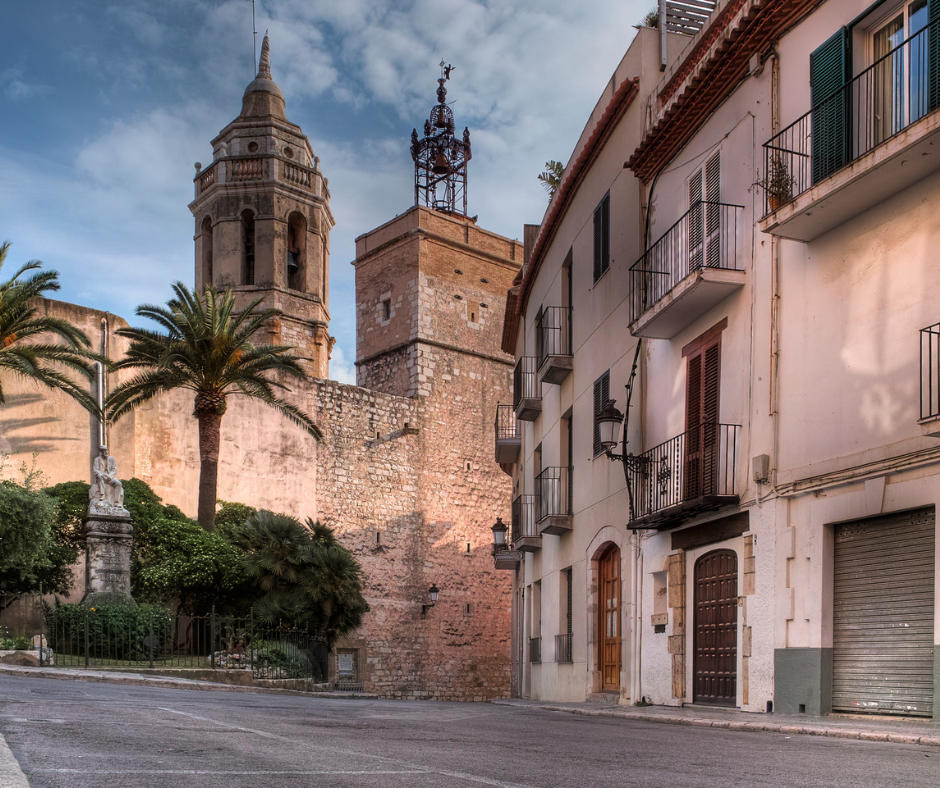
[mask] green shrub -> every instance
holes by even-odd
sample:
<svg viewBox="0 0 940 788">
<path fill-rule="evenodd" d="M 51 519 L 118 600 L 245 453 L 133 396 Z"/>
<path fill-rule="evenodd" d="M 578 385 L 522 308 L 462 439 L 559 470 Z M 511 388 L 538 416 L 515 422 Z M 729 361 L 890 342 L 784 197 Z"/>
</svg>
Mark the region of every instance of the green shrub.
<svg viewBox="0 0 940 788">
<path fill-rule="evenodd" d="M 141 604 L 136 606 L 121 604 L 107 604 L 88 608 L 77 604 L 57 604 L 46 608 L 45 614 L 49 645 L 55 651 L 62 654 L 83 655 L 87 652 L 92 658 L 134 660 L 147 658 L 152 650 L 155 654 L 163 651 L 169 642 L 173 631 L 173 618 L 169 611 L 159 605 Z"/>
</svg>

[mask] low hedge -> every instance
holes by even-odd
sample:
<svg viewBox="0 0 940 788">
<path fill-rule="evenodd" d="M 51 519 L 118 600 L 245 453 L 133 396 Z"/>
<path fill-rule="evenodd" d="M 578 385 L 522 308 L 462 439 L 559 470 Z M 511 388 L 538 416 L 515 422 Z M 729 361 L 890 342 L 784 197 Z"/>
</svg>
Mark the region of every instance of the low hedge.
<svg viewBox="0 0 940 788">
<path fill-rule="evenodd" d="M 135 660 L 144 659 L 152 652 L 159 653 L 169 642 L 172 635 L 173 619 L 171 613 L 161 606 L 149 604 L 130 605 L 120 604 L 105 604 L 94 607 L 59 603 L 46 609 L 47 637 L 51 648 L 59 654 L 84 655 L 87 649 L 89 655 L 98 658 Z"/>
</svg>

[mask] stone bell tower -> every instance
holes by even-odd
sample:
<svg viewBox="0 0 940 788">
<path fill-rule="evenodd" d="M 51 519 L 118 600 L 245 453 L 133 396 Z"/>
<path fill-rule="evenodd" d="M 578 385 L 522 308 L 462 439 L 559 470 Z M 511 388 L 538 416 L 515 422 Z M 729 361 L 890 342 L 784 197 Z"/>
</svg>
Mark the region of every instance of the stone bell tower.
<svg viewBox="0 0 940 788">
<path fill-rule="evenodd" d="M 206 169 L 196 163 L 195 198 L 189 207 L 195 218 L 195 279 L 197 291 L 211 283 L 220 289 L 232 287 L 241 306 L 261 297 L 263 308 L 277 308 L 284 314 L 269 326 L 268 343 L 294 346 L 296 354 L 308 358 L 307 372 L 315 377 L 328 378 L 328 363 L 334 340 L 329 334 L 328 288 L 329 232 L 335 223 L 330 208 L 328 181 L 319 170 L 319 161 L 301 128 L 287 120 L 284 97 L 271 75 L 269 38 L 264 36 L 257 78 L 245 89 L 241 113 L 212 141 L 213 161 Z"/>
</svg>

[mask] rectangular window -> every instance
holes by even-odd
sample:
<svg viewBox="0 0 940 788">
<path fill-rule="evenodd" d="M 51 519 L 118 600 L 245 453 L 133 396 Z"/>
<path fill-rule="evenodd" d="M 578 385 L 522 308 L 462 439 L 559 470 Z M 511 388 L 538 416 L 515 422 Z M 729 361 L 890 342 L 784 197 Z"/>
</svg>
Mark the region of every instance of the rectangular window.
<svg viewBox="0 0 940 788">
<path fill-rule="evenodd" d="M 686 413 L 686 430 L 683 450 L 684 480 L 683 499 L 688 500 L 714 493 L 717 488 L 719 453 L 719 436 L 720 348 L 721 331 L 728 323 L 724 320 L 684 348 L 683 353 L 687 360 Z"/>
<path fill-rule="evenodd" d="M 566 592 L 566 608 L 565 633 L 571 635 L 573 631 L 573 589 L 572 568 L 570 567 L 562 571 L 565 580 Z"/>
<path fill-rule="evenodd" d="M 594 382 L 594 391 L 593 450 L 595 457 L 603 452 L 600 439 L 600 432 L 597 419 L 610 396 L 610 392 L 609 383 L 610 375 L 609 370 Z"/>
<path fill-rule="evenodd" d="M 713 154 L 701 169 L 694 173 L 688 183 L 688 193 L 690 213 L 689 222 L 689 240 L 690 270 L 698 270 L 704 267 L 720 267 L 721 244 L 720 239 L 720 151 Z"/>
<path fill-rule="evenodd" d="M 593 279 L 596 283 L 609 268 L 610 260 L 610 196 L 609 191 L 596 208 L 594 214 L 594 256 Z"/>
<path fill-rule="evenodd" d="M 382 303 L 383 320 L 389 320 L 391 316 L 391 300 L 384 300 Z"/>
</svg>

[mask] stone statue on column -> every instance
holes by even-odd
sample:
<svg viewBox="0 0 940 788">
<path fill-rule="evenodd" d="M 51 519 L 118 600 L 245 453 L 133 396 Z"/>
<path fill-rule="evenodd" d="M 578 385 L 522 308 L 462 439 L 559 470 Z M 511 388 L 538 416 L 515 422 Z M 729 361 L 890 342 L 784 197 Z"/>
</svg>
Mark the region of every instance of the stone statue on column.
<svg viewBox="0 0 940 788">
<path fill-rule="evenodd" d="M 102 444 L 92 465 L 92 480 L 90 485 L 88 514 L 85 520 L 86 546 L 86 588 L 82 603 L 88 606 L 117 602 L 134 605 L 130 590 L 130 569 L 133 525 L 130 513 L 124 506 L 124 490 L 118 475 L 116 460 L 108 454 L 108 447 Z"/>
</svg>

